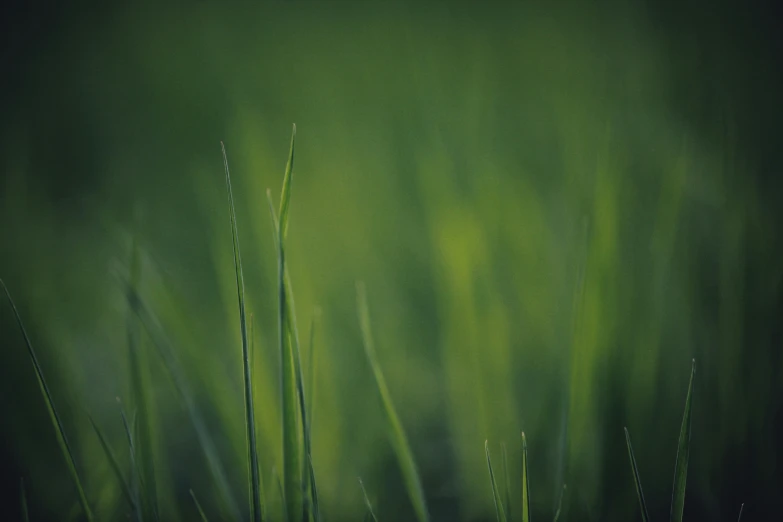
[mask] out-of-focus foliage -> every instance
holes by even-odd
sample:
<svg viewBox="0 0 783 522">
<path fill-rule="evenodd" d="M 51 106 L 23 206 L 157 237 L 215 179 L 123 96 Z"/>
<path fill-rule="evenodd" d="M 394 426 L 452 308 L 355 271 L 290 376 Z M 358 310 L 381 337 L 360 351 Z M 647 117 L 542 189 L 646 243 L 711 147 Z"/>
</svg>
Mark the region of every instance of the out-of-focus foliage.
<svg viewBox="0 0 783 522">
<path fill-rule="evenodd" d="M 683 6 L 681 11 L 580 2 L 470 7 L 441 3 L 391 7 L 378 3 L 275 2 L 227 6 L 203 2 L 190 6 L 128 6 L 67 13 L 20 55 L 5 86 L 0 134 L 0 274 L 17 300 L 73 448 L 96 517 L 120 517 L 127 511 L 121 488 L 84 411 L 89 411 L 115 449 L 125 441 L 117 400 L 131 402 L 127 331 L 128 303 L 120 282 L 128 278 L 132 235 L 140 251 L 140 294 L 167 333 L 241 506 L 248 505 L 241 349 L 231 235 L 219 141 L 227 143 L 242 251 L 247 313 L 254 315 L 256 338 L 252 360 L 260 466 L 270 515 L 282 512 L 273 469 L 282 470 L 276 254 L 264 190 L 280 193 L 291 123 L 297 123 L 297 154 L 286 252 L 301 330 L 319 306 L 311 446 L 321 508 L 328 520 L 362 519 L 367 507 L 355 477 L 361 476 L 380 520 L 410 520 L 415 516 L 386 433 L 385 415 L 363 350 L 354 297 L 356 279 L 367 282 L 377 357 L 414 455 L 433 520 L 489 520 L 495 515 L 482 445 L 507 443 L 512 492 L 521 492 L 519 431 L 527 433 L 532 518 L 551 517 L 566 482 L 561 520 L 629 520 L 639 510 L 622 429 L 629 426 L 652 519 L 666 515 L 690 360 L 697 359 L 685 518 L 736 513 L 738 505 L 779 507 L 780 372 L 781 244 L 778 239 L 775 181 L 764 175 L 782 166 L 770 123 L 781 114 L 774 63 L 746 20 L 716 6 L 706 18 Z M 0 434 L 11 485 L 24 475 L 32 519 L 79 512 L 66 467 L 58 465 L 57 443 L 9 309 L 0 307 L 0 412 L 5 420 Z M 164 520 L 196 520 L 191 488 L 211 520 L 224 509 L 189 417 L 147 333 L 139 336 L 149 368 L 144 377 L 160 514 Z M 521 514 L 521 497 L 511 494 L 510 513 Z"/>
</svg>

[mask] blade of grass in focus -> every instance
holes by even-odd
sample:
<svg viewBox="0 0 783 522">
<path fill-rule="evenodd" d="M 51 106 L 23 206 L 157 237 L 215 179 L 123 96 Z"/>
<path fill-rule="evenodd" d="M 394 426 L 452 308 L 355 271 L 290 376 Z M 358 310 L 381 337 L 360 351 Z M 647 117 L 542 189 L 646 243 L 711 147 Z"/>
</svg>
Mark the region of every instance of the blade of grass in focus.
<svg viewBox="0 0 783 522">
<path fill-rule="evenodd" d="M 75 460 L 65 434 L 61 420 L 55 408 L 49 388 L 44 377 L 43 372 L 19 313 L 15 304 L 4 282 L 0 278 L 0 283 L 10 304 L 18 325 L 23 335 L 27 350 L 35 370 L 36 376 L 57 435 L 58 441 L 73 481 L 77 489 L 79 500 L 87 520 L 92 522 L 93 518 L 92 512 L 88 504 L 82 483 L 75 465 Z"/>
<path fill-rule="evenodd" d="M 371 503 L 368 496 L 361 477 L 359 477 L 358 480 L 363 496 L 367 510 L 367 514 L 365 519 L 370 520 L 373 522 L 379 522 L 375 514 Z"/>
<path fill-rule="evenodd" d="M 692 367 L 686 399 L 684 414 L 679 437 L 677 457 L 676 458 L 670 521 L 673 522 L 682 522 L 684 508 L 687 473 L 690 449 L 691 421 L 692 392 L 695 369 L 695 358 L 692 362 Z"/>
<path fill-rule="evenodd" d="M 192 489 L 190 489 L 189 492 L 192 499 L 199 513 L 202 522 L 208 522 L 208 519 Z"/>
<path fill-rule="evenodd" d="M 121 487 L 122 491 L 135 515 L 138 511 L 139 506 L 136 503 L 131 492 L 130 486 L 125 478 L 115 454 L 111 448 L 104 435 L 92 417 L 88 416 L 89 420 L 99 440 L 101 446 Z"/>
<path fill-rule="evenodd" d="M 134 303 L 133 308 L 152 341 L 157 353 L 170 377 L 178 396 L 184 405 L 196 433 L 199 443 L 208 463 L 210 471 L 215 481 L 224 507 L 231 514 L 225 518 L 233 520 L 241 520 L 242 516 L 228 484 L 226 473 L 220 460 L 213 440 L 207 428 L 206 423 L 197 405 L 189 383 L 176 356 L 172 346 L 157 318 L 148 308 L 136 290 L 128 284 L 128 280 L 120 279 L 121 284 L 125 287 L 127 297 Z"/>
<path fill-rule="evenodd" d="M 493 497 L 496 512 L 497 522 L 506 522 L 506 517 L 500 493 L 498 489 L 491 461 L 490 451 L 488 445 L 488 441 L 485 441 L 485 451 L 489 473 Z"/>
<path fill-rule="evenodd" d="M 149 411 L 150 404 L 144 380 L 144 373 L 147 367 L 139 333 L 137 311 L 131 308 L 127 321 L 127 332 L 130 390 L 130 394 L 136 414 L 134 418 L 139 424 L 138 443 L 136 464 L 140 478 L 139 482 L 145 484 L 141 493 L 142 501 L 142 512 L 145 519 L 154 521 L 158 519 L 157 490 L 154 468 L 154 460 L 152 447 L 151 418 Z M 129 285 L 135 289 L 139 288 L 141 274 L 139 248 L 134 235 L 131 246 L 130 275 Z M 132 308 L 136 304 L 134 300 L 128 298 L 128 303 Z"/>
<path fill-rule="evenodd" d="M 22 517 L 22 522 L 29 522 L 29 515 L 28 506 L 26 498 L 26 493 L 23 479 L 20 479 L 20 505 Z"/>
<path fill-rule="evenodd" d="M 744 502 L 741 506 L 738 517 L 738 522 L 741 522 L 741 519 L 744 508 Z"/>
<path fill-rule="evenodd" d="M 320 310 L 316 307 L 313 311 L 311 322 L 309 341 L 308 366 L 308 389 L 308 394 L 306 402 L 308 410 L 307 413 L 308 427 L 312 428 L 314 404 L 315 389 L 316 375 L 316 354 L 314 350 L 315 340 L 316 321 L 320 314 Z"/>
<path fill-rule="evenodd" d="M 256 434 L 253 400 L 253 392 L 245 311 L 244 285 L 235 209 L 232 192 L 228 162 L 224 144 L 221 142 L 230 215 L 230 221 L 232 236 L 233 254 L 238 300 L 240 329 L 242 345 L 242 356 L 243 366 L 246 432 L 248 448 L 249 485 L 251 501 L 250 511 L 252 521 L 261 522 L 262 512 Z"/>
<path fill-rule="evenodd" d="M 293 172 L 296 129 L 294 124 L 292 131 L 291 144 L 282 187 L 279 215 L 279 222 L 275 213 L 270 191 L 266 191 L 278 254 L 279 334 L 282 369 L 281 383 L 282 387 L 284 446 L 284 487 L 290 520 L 298 521 L 303 511 L 305 520 L 320 520 L 317 490 L 312 462 L 309 421 L 303 377 L 300 346 L 292 286 L 285 261 L 285 239 L 287 234 Z M 297 421 L 297 408 L 299 416 Z"/>
<path fill-rule="evenodd" d="M 560 495 L 555 514 L 553 520 L 553 522 L 558 522 L 560 515 L 561 515 L 563 499 L 567 488 L 568 487 L 564 484 Z"/>
<path fill-rule="evenodd" d="M 522 442 L 522 518 L 523 522 L 530 522 L 530 505 L 529 482 L 528 467 L 527 446 L 525 433 L 521 432 Z"/>
<path fill-rule="evenodd" d="M 253 371 L 253 362 L 255 351 L 254 317 L 252 313 L 250 315 L 249 331 L 250 347 L 250 358 L 251 378 L 251 382 L 254 382 Z M 266 503 L 263 475 L 260 471 L 260 466 L 258 475 L 259 481 L 259 488 L 261 511 L 261 518 L 266 519 L 267 506 Z"/>
<path fill-rule="evenodd" d="M 377 359 L 372 336 L 370 319 L 365 287 L 363 283 L 357 281 L 357 298 L 358 312 L 365 353 L 374 375 L 389 425 L 389 438 L 396 455 L 408 492 L 419 522 L 429 522 L 429 516 L 417 468 L 404 431 L 393 404 L 392 399 L 379 363 Z"/>
<path fill-rule="evenodd" d="M 502 443 L 501 446 L 503 474 L 504 476 L 504 485 L 505 489 L 504 494 L 505 497 L 504 502 L 504 507 L 506 515 L 511 520 L 510 499 L 510 477 L 508 467 L 508 462 L 507 449 L 505 443 Z"/>
<path fill-rule="evenodd" d="M 639 473 L 634 453 L 632 447 L 628 430 L 624 428 L 627 446 L 633 474 L 635 486 L 642 516 L 643 522 L 649 522 L 649 516 L 646 505 L 640 480 Z"/>
</svg>

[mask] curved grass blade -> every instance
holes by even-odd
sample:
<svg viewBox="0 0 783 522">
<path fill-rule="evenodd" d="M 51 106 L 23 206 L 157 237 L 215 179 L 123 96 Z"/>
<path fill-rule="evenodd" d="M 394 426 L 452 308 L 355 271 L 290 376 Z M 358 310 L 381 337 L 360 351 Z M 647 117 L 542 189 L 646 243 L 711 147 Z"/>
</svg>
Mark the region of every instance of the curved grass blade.
<svg viewBox="0 0 783 522">
<path fill-rule="evenodd" d="M 134 420 L 138 421 L 138 445 L 136 459 L 136 464 L 140 480 L 145 486 L 141 492 L 144 518 L 153 521 L 158 519 L 157 488 L 154 467 L 151 418 L 149 410 L 150 401 L 147 394 L 148 386 L 144 384 L 148 363 L 141 341 L 136 310 L 131 308 L 127 321 L 127 332 L 130 394 L 135 413 Z M 139 289 L 140 277 L 140 259 L 138 246 L 134 235 L 131 246 L 130 273 L 129 285 L 135 289 Z M 132 307 L 136 305 L 134 299 L 128 299 L 128 303 Z"/>
<path fill-rule="evenodd" d="M 412 453 L 403 428 L 396 411 L 382 371 L 377 359 L 373 341 L 365 287 L 363 283 L 357 282 L 357 299 L 359 320 L 361 328 L 365 353 L 374 375 L 389 425 L 389 438 L 396 455 L 408 492 L 419 522 L 429 522 L 429 516 L 420 480 Z"/>
<path fill-rule="evenodd" d="M 188 381 L 176 356 L 171 343 L 156 317 L 148 308 L 136 290 L 128 284 L 128 281 L 121 278 L 120 282 L 125 288 L 127 297 L 135 303 L 133 307 L 152 342 L 171 379 L 178 396 L 187 411 L 212 475 L 215 481 L 224 506 L 231 513 L 230 520 L 241 520 L 242 516 L 228 484 L 227 476 L 217 453 L 215 445 L 195 400 Z"/>
<path fill-rule="evenodd" d="M 525 433 L 521 432 L 522 442 L 522 518 L 523 522 L 530 522 L 530 505 L 529 482 L 528 468 L 527 445 Z"/>
<path fill-rule="evenodd" d="M 101 446 L 121 487 L 123 493 L 131 508 L 133 509 L 135 513 L 138 513 L 139 507 L 135 501 L 131 492 L 130 486 L 124 476 L 115 454 L 109 444 L 104 435 L 91 416 L 88 416 L 90 422 L 99 440 Z"/>
<path fill-rule="evenodd" d="M 561 514 L 563 500 L 567 487 L 566 483 L 565 485 L 564 483 L 559 499 L 556 511 L 554 517 L 553 522 L 558 522 L 559 519 Z"/>
<path fill-rule="evenodd" d="M 22 333 L 40 387 L 52 422 L 54 426 L 59 444 L 73 481 L 77 489 L 80 503 L 88 522 L 92 522 L 93 515 L 86 498 L 80 477 L 76 468 L 75 461 L 69 444 L 67 440 L 61 420 L 55 408 L 49 388 L 45 380 L 43 372 L 19 313 L 15 304 L 4 282 L 0 278 L 0 283 L 10 304 L 18 325 Z"/>
<path fill-rule="evenodd" d="M 498 489 L 491 461 L 490 453 L 488 445 L 488 441 L 485 441 L 485 451 L 489 473 L 497 520 L 499 522 L 506 522 L 506 517 L 500 493 Z"/>
<path fill-rule="evenodd" d="M 208 519 L 206 515 L 192 489 L 190 489 L 189 492 L 192 499 L 199 513 L 202 522 L 208 522 Z"/>
<path fill-rule="evenodd" d="M 29 514 L 25 488 L 23 479 L 20 479 L 20 505 L 22 517 L 22 522 L 29 522 Z"/>
<path fill-rule="evenodd" d="M 627 446 L 636 490 L 642 515 L 643 522 L 649 522 L 650 519 L 646 505 L 641 484 L 637 465 L 634 453 L 632 447 L 629 433 L 626 427 L 624 428 Z"/>
<path fill-rule="evenodd" d="M 228 162 L 224 144 L 221 141 L 230 213 L 230 222 L 232 234 L 233 253 L 238 300 L 240 328 L 242 343 L 242 351 L 246 424 L 246 432 L 248 448 L 248 461 L 250 480 L 249 486 L 251 499 L 251 519 L 255 522 L 261 522 L 262 510 L 255 423 L 251 372 L 245 311 L 244 284 L 238 235 L 235 208 L 233 199 Z"/>
<path fill-rule="evenodd" d="M 695 358 L 692 362 L 692 367 L 686 399 L 684 414 L 680 432 L 675 468 L 670 521 L 673 522 L 682 522 L 684 508 L 687 473 L 690 449 L 691 423 L 692 397 L 693 380 L 695 372 Z"/>
<path fill-rule="evenodd" d="M 289 154 L 286 166 L 281 194 L 279 214 L 280 224 L 280 237 L 284 243 L 287 234 L 289 210 L 290 205 L 292 181 L 294 161 L 294 155 L 296 132 L 296 124 L 293 125 Z"/>
<path fill-rule="evenodd" d="M 371 503 L 368 496 L 361 477 L 359 477 L 358 481 L 363 494 L 363 498 L 368 511 L 365 519 L 370 520 L 373 522 L 379 522 L 375 514 Z"/>
<path fill-rule="evenodd" d="M 508 469 L 508 462 L 507 449 L 505 443 L 501 444 L 503 474 L 504 476 L 504 484 L 505 488 L 504 493 L 505 498 L 504 501 L 504 505 L 506 516 L 511 520 L 510 497 L 510 477 Z"/>
</svg>

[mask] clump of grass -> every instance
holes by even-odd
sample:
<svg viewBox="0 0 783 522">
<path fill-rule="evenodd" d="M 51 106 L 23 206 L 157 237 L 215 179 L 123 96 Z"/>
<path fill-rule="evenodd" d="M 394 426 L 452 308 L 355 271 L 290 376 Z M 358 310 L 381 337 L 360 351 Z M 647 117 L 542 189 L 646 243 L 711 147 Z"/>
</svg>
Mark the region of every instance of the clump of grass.
<svg viewBox="0 0 783 522">
<path fill-rule="evenodd" d="M 359 318 L 365 352 L 374 375 L 384 408 L 389 427 L 388 435 L 404 478 L 409 497 L 412 503 L 419 522 L 429 522 L 429 515 L 417 469 L 404 430 L 397 414 L 380 365 L 377 360 L 371 329 L 370 319 L 365 287 L 363 283 L 357 282 L 357 298 Z"/>
<path fill-rule="evenodd" d="M 688 463 L 690 451 L 691 420 L 693 380 L 695 373 L 695 361 L 693 359 L 683 416 L 678 443 L 678 450 L 675 464 L 675 468 L 670 516 L 670 522 L 682 522 L 684 507 Z M 624 428 L 629 456 L 636 489 L 644 522 L 649 522 L 650 519 L 643 493 L 638 468 L 627 428 Z"/>
<path fill-rule="evenodd" d="M 88 503 L 80 477 L 76 467 L 75 461 L 59 415 L 55 407 L 50 390 L 47 384 L 40 364 L 16 306 L 4 282 L 0 279 L 0 285 L 4 290 L 24 339 L 30 359 L 33 365 L 41 391 L 57 436 L 58 442 L 75 486 L 77 490 L 81 507 L 88 522 L 93 522 L 93 515 Z"/>
</svg>

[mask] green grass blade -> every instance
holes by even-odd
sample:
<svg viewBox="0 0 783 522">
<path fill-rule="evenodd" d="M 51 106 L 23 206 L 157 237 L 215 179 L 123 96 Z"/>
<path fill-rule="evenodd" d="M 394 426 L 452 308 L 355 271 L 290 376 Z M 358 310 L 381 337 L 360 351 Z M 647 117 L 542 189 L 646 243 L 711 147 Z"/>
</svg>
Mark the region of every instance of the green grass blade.
<svg viewBox="0 0 783 522">
<path fill-rule="evenodd" d="M 629 433 L 626 427 L 624 428 L 627 446 L 636 490 L 642 516 L 643 522 L 649 522 L 650 519 L 644 497 L 641 483 L 638 468 L 632 446 Z"/>
<path fill-rule="evenodd" d="M 100 444 L 121 487 L 123 493 L 131 508 L 136 512 L 138 512 L 138 506 L 135 501 L 131 492 L 130 486 L 125 478 L 115 454 L 102 432 L 92 417 L 90 415 L 89 420 L 99 440 Z"/>
<path fill-rule="evenodd" d="M 374 522 L 379 522 L 375 514 L 371 503 L 368 496 L 361 477 L 359 477 L 358 480 L 363 496 L 367 510 L 367 515 L 365 518 Z"/>
<path fill-rule="evenodd" d="M 554 517 L 553 522 L 558 522 L 559 519 L 561 514 L 562 508 L 563 499 L 567 488 L 567 485 L 564 484 L 560 495 L 556 510 Z"/>
<path fill-rule="evenodd" d="M 744 504 L 745 503 L 741 504 L 741 508 L 740 509 L 738 518 L 738 522 L 741 522 L 741 519 L 744 508 Z"/>
<path fill-rule="evenodd" d="M 208 519 L 197 498 L 195 494 L 191 488 L 189 492 L 202 521 L 203 522 L 208 522 Z"/>
<path fill-rule="evenodd" d="M 279 224 L 280 237 L 284 243 L 287 234 L 289 210 L 290 205 L 294 160 L 294 156 L 296 132 L 296 126 L 294 123 L 292 132 L 289 155 L 286 165 L 281 195 L 279 214 L 280 223 Z"/>
<path fill-rule="evenodd" d="M 510 491 L 510 478 L 508 464 L 508 458 L 506 444 L 502 442 L 501 446 L 503 474 L 504 476 L 504 507 L 506 515 L 511 520 L 510 498 L 511 500 Z"/>
<path fill-rule="evenodd" d="M 485 441 L 485 450 L 493 497 L 496 512 L 497 522 L 506 522 L 506 516 L 500 493 L 498 489 L 492 465 L 488 441 Z"/>
<path fill-rule="evenodd" d="M 530 522 L 530 504 L 529 481 L 528 466 L 527 445 L 525 433 L 521 432 L 522 442 L 522 518 L 523 522 Z"/>
<path fill-rule="evenodd" d="M 218 455 L 214 442 L 207 428 L 206 423 L 197 405 L 189 383 L 176 356 L 171 342 L 156 317 L 148 308 L 135 289 L 130 286 L 127 280 L 121 280 L 121 284 L 125 287 L 127 297 L 135 303 L 133 307 L 150 338 L 155 349 L 170 377 L 179 398 L 182 402 L 194 427 L 199 443 L 208 463 L 210 471 L 216 483 L 223 505 L 230 513 L 229 520 L 241 520 L 242 516 L 229 486 L 226 474 Z"/>
<path fill-rule="evenodd" d="M 59 444 L 73 481 L 77 489 L 79 500 L 86 518 L 89 522 L 93 520 L 92 512 L 88 504 L 82 483 L 78 473 L 72 451 L 66 437 L 61 420 L 57 412 L 48 386 L 45 380 L 43 372 L 19 313 L 15 304 L 4 282 L 0 278 L 0 286 L 2 286 L 22 334 L 31 360 L 52 422 L 54 426 Z"/>
<path fill-rule="evenodd" d="M 370 319 L 364 283 L 357 283 L 357 296 L 359 320 L 361 328 L 365 353 L 374 375 L 377 387 L 379 391 L 389 425 L 389 438 L 396 455 L 408 492 L 419 522 L 429 522 L 429 515 L 416 465 L 406 436 L 393 404 L 392 399 L 379 363 L 377 359 L 372 336 Z"/>
<path fill-rule="evenodd" d="M 690 450 L 692 395 L 693 381 L 695 370 L 695 358 L 692 362 L 692 367 L 686 399 L 684 414 L 679 437 L 677 457 L 676 458 L 670 521 L 673 522 L 682 522 L 684 508 L 687 472 Z"/>
<path fill-rule="evenodd" d="M 317 319 L 320 314 L 320 310 L 316 307 L 313 312 L 313 316 L 311 322 L 309 341 L 308 366 L 308 376 L 307 380 L 308 384 L 308 394 L 306 402 L 307 406 L 307 413 L 308 427 L 312 428 L 315 392 L 316 376 L 316 353 L 314 349 L 315 341 L 316 323 Z"/>
<path fill-rule="evenodd" d="M 253 372 L 254 364 L 253 362 L 255 351 L 254 317 L 252 313 L 250 315 L 249 328 L 250 350 L 251 382 L 254 382 Z M 258 479 L 259 477 L 259 490 L 261 506 L 261 518 L 266 520 L 266 504 L 265 491 L 263 479 L 263 474 L 261 473 L 259 467 Z"/>
<path fill-rule="evenodd" d="M 233 253 L 238 300 L 243 363 L 245 414 L 248 450 L 249 484 L 251 503 L 251 519 L 255 522 L 261 522 L 262 512 L 257 448 L 251 372 L 245 310 L 244 289 L 244 284 L 238 236 L 236 216 L 230 178 L 229 168 L 224 144 L 221 142 L 230 212 L 230 222 L 232 234 Z"/>
<path fill-rule="evenodd" d="M 145 486 L 141 492 L 144 518 L 151 521 L 158 520 L 157 489 L 154 467 L 153 449 L 152 445 L 151 420 L 149 409 L 150 404 L 144 379 L 147 361 L 140 339 L 137 314 L 135 310 L 131 309 L 127 321 L 127 332 L 130 394 L 136 414 L 134 418 L 139 424 L 138 443 L 136 464 L 141 481 Z M 134 237 L 131 244 L 130 277 L 129 285 L 135 289 L 139 289 L 140 277 L 140 259 L 138 246 Z M 135 305 L 135 300 L 127 299 L 131 306 Z"/>
<path fill-rule="evenodd" d="M 146 485 L 144 476 L 141 474 L 138 463 L 139 457 L 139 451 L 136 444 L 138 428 L 137 417 L 135 414 L 129 424 L 125 411 L 121 408 L 120 413 L 128 444 L 130 461 L 130 478 L 131 482 L 129 486 L 130 494 L 132 499 L 131 505 L 134 509 L 135 521 L 142 522 L 145 518 L 145 514 L 150 512 L 149 504 L 146 495 Z"/>
<path fill-rule="evenodd" d="M 29 522 L 29 514 L 25 488 L 23 479 L 20 479 L 20 506 L 22 517 L 22 522 Z"/>
</svg>

